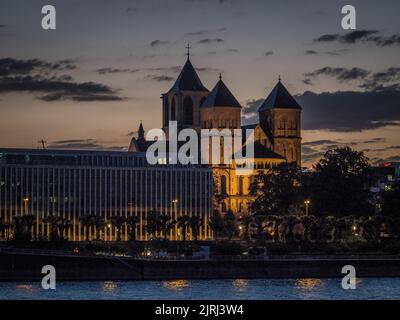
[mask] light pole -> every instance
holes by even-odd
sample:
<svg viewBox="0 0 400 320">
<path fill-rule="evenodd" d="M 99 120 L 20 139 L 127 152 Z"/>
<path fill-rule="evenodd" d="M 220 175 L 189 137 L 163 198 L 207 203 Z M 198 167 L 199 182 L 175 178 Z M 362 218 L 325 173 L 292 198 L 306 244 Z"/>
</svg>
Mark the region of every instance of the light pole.
<svg viewBox="0 0 400 320">
<path fill-rule="evenodd" d="M 177 209 L 178 199 L 173 199 L 172 202 L 172 208 L 175 222 L 176 220 L 177 222 Z M 175 230 L 175 240 L 177 240 L 178 228 L 177 230 L 177 225 L 176 223 L 174 228 Z"/>
<path fill-rule="evenodd" d="M 305 207 L 305 215 L 308 216 L 309 212 L 309 206 L 311 203 L 312 202 L 308 199 L 304 201 Z"/>
<path fill-rule="evenodd" d="M 24 213 L 26 216 L 27 212 L 29 200 L 29 197 L 28 199 L 27 197 L 23 199 L 24 207 Z"/>
</svg>

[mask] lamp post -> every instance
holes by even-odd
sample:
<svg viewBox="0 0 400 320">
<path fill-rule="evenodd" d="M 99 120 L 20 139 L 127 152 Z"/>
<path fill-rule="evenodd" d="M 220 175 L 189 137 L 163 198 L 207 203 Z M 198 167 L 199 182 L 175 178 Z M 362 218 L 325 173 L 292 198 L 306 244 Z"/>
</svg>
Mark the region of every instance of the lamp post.
<svg viewBox="0 0 400 320">
<path fill-rule="evenodd" d="M 308 216 L 309 212 L 309 206 L 311 203 L 312 202 L 308 199 L 304 201 L 305 207 L 305 215 Z"/>
<path fill-rule="evenodd" d="M 29 197 L 28 199 L 27 197 L 23 199 L 24 207 L 24 213 L 26 216 L 27 212 L 29 200 Z"/>
<path fill-rule="evenodd" d="M 173 199 L 172 202 L 172 208 L 175 222 L 176 220 L 177 222 L 177 209 L 178 199 Z M 177 227 L 176 223 L 174 227 L 175 231 L 175 240 L 177 240 L 177 239 L 178 234 L 180 238 L 180 235 L 177 228 Z"/>
</svg>

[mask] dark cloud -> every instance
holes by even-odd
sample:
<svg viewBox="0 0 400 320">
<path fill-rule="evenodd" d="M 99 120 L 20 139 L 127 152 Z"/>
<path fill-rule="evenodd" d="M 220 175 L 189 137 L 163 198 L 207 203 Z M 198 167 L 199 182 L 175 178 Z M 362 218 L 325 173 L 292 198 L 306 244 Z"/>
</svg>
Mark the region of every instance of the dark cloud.
<svg viewBox="0 0 400 320">
<path fill-rule="evenodd" d="M 349 91 L 345 92 L 321 93 L 307 92 L 294 98 L 303 106 L 303 128 L 307 130 L 312 130 L 323 129 L 333 131 L 359 131 L 378 128 L 393 125 L 400 126 L 400 109 L 397 102 L 400 101 L 400 90 L 387 89 L 380 91 L 357 92 Z"/>
<path fill-rule="evenodd" d="M 343 132 L 359 132 L 364 130 L 373 129 L 389 126 L 400 126 L 400 109 L 398 103 L 400 100 L 400 90 L 389 88 L 378 91 L 368 91 L 364 92 L 350 91 L 345 91 L 316 93 L 308 91 L 300 95 L 293 96 L 303 108 L 303 113 L 302 117 L 304 130 L 323 130 Z M 247 101 L 242 111 L 244 124 L 252 123 L 257 120 L 257 111 L 264 99 L 253 100 Z"/>
<path fill-rule="evenodd" d="M 151 40 L 150 46 L 153 47 L 154 47 L 167 44 L 170 42 L 166 40 L 153 40 L 152 42 Z"/>
<path fill-rule="evenodd" d="M 174 80 L 175 78 L 170 76 L 164 75 L 149 75 L 145 78 L 158 82 L 169 82 Z"/>
<path fill-rule="evenodd" d="M 400 68 L 396 67 L 391 67 L 383 71 L 372 74 L 372 76 L 363 83 L 360 87 L 363 88 L 370 90 L 382 90 L 382 88 L 389 88 L 388 84 L 392 82 L 395 82 L 399 81 L 400 79 Z M 396 83 L 393 83 L 391 86 L 394 88 L 398 88 L 400 84 Z"/>
<path fill-rule="evenodd" d="M 370 72 L 364 69 L 359 68 L 355 67 L 350 69 L 344 68 L 335 68 L 327 66 L 323 68 L 315 70 L 315 71 L 307 73 L 305 73 L 306 78 L 311 78 L 316 77 L 322 75 L 330 76 L 335 78 L 340 81 L 346 81 L 353 80 L 362 79 L 369 75 L 371 73 Z"/>
<path fill-rule="evenodd" d="M 387 139 L 380 137 L 376 138 L 375 138 L 368 140 L 363 141 L 362 143 L 367 144 L 378 143 L 387 141 L 385 140 Z"/>
<path fill-rule="evenodd" d="M 125 73 L 135 73 L 141 70 L 139 69 L 128 69 L 112 68 L 106 67 L 108 68 L 103 68 L 95 70 L 98 73 L 102 75 L 108 74 Z"/>
<path fill-rule="evenodd" d="M 343 35 L 339 34 L 325 34 L 313 40 L 316 42 L 338 42 L 348 44 L 353 44 L 359 42 L 369 42 L 381 47 L 396 45 L 400 45 L 400 35 L 396 34 L 389 36 L 385 36 L 380 34 L 379 30 L 356 30 Z"/>
<path fill-rule="evenodd" d="M 307 78 L 305 79 L 303 79 L 302 82 L 307 85 L 312 85 L 313 84 L 311 80 L 312 79 Z"/>
<path fill-rule="evenodd" d="M 135 7 L 128 7 L 126 10 L 127 13 L 135 13 L 139 11 L 139 9 Z"/>
<path fill-rule="evenodd" d="M 108 146 L 102 143 L 95 139 L 73 139 L 71 140 L 63 140 L 51 142 L 48 146 L 49 149 L 70 149 L 81 150 L 79 149 L 86 150 L 110 150 L 121 151 L 127 148 L 123 146 Z"/>
<path fill-rule="evenodd" d="M 302 143 L 302 146 L 306 146 L 319 147 L 328 144 L 332 144 L 336 143 L 336 141 L 324 139 L 325 140 L 317 140 L 313 141 L 305 142 Z"/>
<path fill-rule="evenodd" d="M 317 51 L 313 50 L 306 50 L 304 53 L 304 55 L 314 55 L 318 53 Z"/>
<path fill-rule="evenodd" d="M 275 53 L 272 51 L 268 51 L 264 53 L 264 56 L 268 56 L 267 57 L 272 55 Z"/>
<path fill-rule="evenodd" d="M 74 82 L 72 76 L 65 74 L 59 75 L 58 71 L 66 71 L 75 69 L 76 67 L 71 60 L 64 60 L 52 63 L 37 59 L 21 60 L 8 58 L 4 59 L 0 59 L 0 93 L 23 92 L 38 93 L 37 98 L 46 101 L 70 100 L 79 101 L 114 101 L 124 99 L 117 95 L 116 91 L 105 85 L 93 82 Z"/>
<path fill-rule="evenodd" d="M 224 27 L 220 27 L 222 28 L 214 29 L 206 29 L 190 32 L 185 33 L 185 36 L 198 36 L 207 34 L 217 32 L 221 32 L 226 31 L 226 28 Z"/>
<path fill-rule="evenodd" d="M 10 58 L 4 58 L 0 60 L 0 77 L 9 76 L 25 75 L 34 73 L 39 74 L 47 74 L 51 72 L 71 70 L 76 69 L 76 66 L 74 65 L 72 60 L 62 60 L 52 63 L 37 59 L 21 60 Z"/>
<path fill-rule="evenodd" d="M 220 38 L 206 38 L 199 40 L 198 43 L 203 44 L 220 43 L 224 42 L 224 40 Z"/>
</svg>

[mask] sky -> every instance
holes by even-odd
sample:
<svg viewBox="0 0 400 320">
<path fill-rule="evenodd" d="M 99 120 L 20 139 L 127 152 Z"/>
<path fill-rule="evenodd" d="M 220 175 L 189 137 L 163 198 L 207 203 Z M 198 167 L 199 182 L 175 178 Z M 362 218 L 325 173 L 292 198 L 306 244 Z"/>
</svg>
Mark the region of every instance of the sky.
<svg viewBox="0 0 400 320">
<path fill-rule="evenodd" d="M 309 166 L 316 161 L 330 148 L 347 145 L 366 154 L 374 165 L 386 161 L 400 161 L 400 19 L 400 1 L 380 1 L 350 0 L 357 12 L 357 30 L 343 30 L 341 26 L 341 8 L 350 1 L 314 0 L 113 0 L 46 0 L 0 0 L 0 147 L 39 148 L 38 141 L 44 139 L 50 148 L 95 149 L 126 149 L 142 120 L 145 130 L 161 126 L 161 94 L 170 89 L 185 61 L 186 44 L 191 43 L 191 59 L 204 85 L 211 91 L 221 71 L 225 83 L 242 105 L 243 124 L 257 122 L 257 108 L 273 88 L 280 74 L 284 84 L 302 106 L 303 164 Z M 49 31 L 41 29 L 41 8 L 48 3 L 56 7 L 57 29 Z"/>
</svg>

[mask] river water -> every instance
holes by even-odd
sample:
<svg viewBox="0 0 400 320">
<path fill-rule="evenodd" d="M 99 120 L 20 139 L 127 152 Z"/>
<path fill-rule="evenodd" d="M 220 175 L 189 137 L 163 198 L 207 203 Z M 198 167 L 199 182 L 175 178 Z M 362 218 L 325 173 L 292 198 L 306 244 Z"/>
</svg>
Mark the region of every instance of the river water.
<svg viewBox="0 0 400 320">
<path fill-rule="evenodd" d="M 242 279 L 226 280 L 185 280 L 163 281 L 100 281 L 78 282 L 58 282 L 55 290 L 44 290 L 39 282 L 8 282 L 0 283 L 0 300 L 15 299 L 59 299 L 63 300 L 104 299 L 147 299 L 152 300 L 175 299 L 209 299 L 213 300 L 234 299 L 277 299 L 281 300 L 288 299 L 400 299 L 400 278 L 365 278 L 357 280 L 356 290 L 344 290 L 341 286 L 341 279 L 258 279 L 246 280 Z"/>
</svg>

